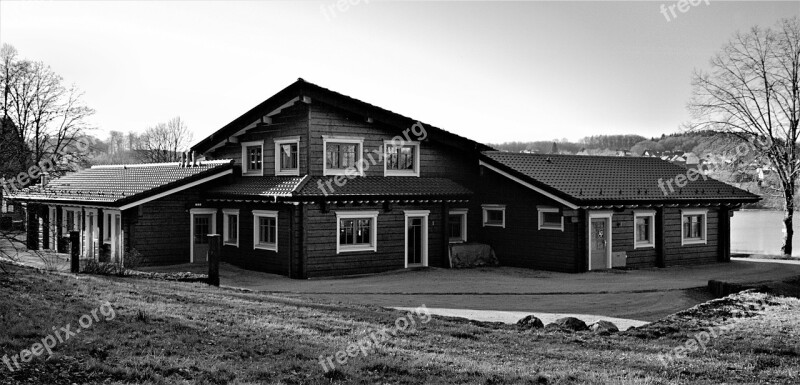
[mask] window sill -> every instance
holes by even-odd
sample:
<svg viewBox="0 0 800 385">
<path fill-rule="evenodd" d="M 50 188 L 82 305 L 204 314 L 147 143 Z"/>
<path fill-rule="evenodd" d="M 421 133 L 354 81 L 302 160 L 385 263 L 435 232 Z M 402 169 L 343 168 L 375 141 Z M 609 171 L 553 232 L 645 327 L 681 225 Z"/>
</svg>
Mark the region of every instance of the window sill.
<svg viewBox="0 0 800 385">
<path fill-rule="evenodd" d="M 238 248 L 239 246 L 238 242 L 226 241 L 224 243 L 225 246 L 233 246 Z"/>
<path fill-rule="evenodd" d="M 263 171 L 257 171 L 259 172 L 254 171 L 250 171 L 248 172 L 243 172 L 242 175 L 244 177 L 263 176 Z"/>
<path fill-rule="evenodd" d="M 255 246 L 254 244 L 254 249 L 259 250 L 273 251 L 277 252 L 277 245 L 275 244 L 256 244 Z"/>
<path fill-rule="evenodd" d="M 299 176 L 300 174 L 299 169 L 292 169 L 290 170 L 276 170 L 275 175 L 278 176 Z"/>
<path fill-rule="evenodd" d="M 466 243 L 466 240 L 460 239 L 450 239 L 449 242 L 451 244 L 461 244 Z"/>
<path fill-rule="evenodd" d="M 350 177 L 351 176 L 353 177 L 364 176 L 363 172 L 357 168 L 353 167 L 354 168 L 340 169 L 328 169 L 326 168 L 323 172 L 323 176 L 336 176 L 341 175 Z"/>
<path fill-rule="evenodd" d="M 655 244 L 653 243 L 634 243 L 634 249 L 640 249 L 651 248 L 655 248 Z"/>
<path fill-rule="evenodd" d="M 564 231 L 563 227 L 560 225 L 542 225 L 537 229 L 542 230 L 549 230 Z"/>
<path fill-rule="evenodd" d="M 496 223 L 483 223 L 483 227 L 499 227 L 503 228 L 505 227 L 504 224 Z"/>
<path fill-rule="evenodd" d="M 376 252 L 376 246 L 370 245 L 347 246 L 342 246 L 340 245 L 337 251 L 337 253 L 353 252 Z"/>
<path fill-rule="evenodd" d="M 418 171 L 410 170 L 385 170 L 384 175 L 385 176 L 391 176 L 412 177 L 418 177 L 420 176 Z"/>
<path fill-rule="evenodd" d="M 707 243 L 706 239 L 682 239 L 682 244 L 680 245 L 706 245 Z"/>
</svg>

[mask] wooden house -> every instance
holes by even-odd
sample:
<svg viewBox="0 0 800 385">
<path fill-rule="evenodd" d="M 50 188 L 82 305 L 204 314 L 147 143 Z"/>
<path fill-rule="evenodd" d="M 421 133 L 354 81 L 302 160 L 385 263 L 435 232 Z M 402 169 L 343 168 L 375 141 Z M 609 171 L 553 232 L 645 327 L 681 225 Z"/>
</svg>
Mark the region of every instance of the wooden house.
<svg viewBox="0 0 800 385">
<path fill-rule="evenodd" d="M 30 232 L 29 248 L 54 248 L 52 241 L 72 229 L 80 230 L 84 256 L 116 260 L 134 248 L 152 263 L 205 263 L 209 233 L 222 235 L 222 260 L 242 267 L 300 278 L 371 273 L 418 266 L 449 267 L 449 245 L 474 241 L 491 245 L 503 265 L 575 272 L 622 266 L 662 266 L 727 260 L 729 253 L 728 218 L 737 207 L 758 197 L 705 177 L 671 183 L 663 196 L 658 179 L 674 179 L 687 170 L 655 158 L 573 156 L 501 153 L 477 142 L 299 79 L 193 146 L 201 161 L 176 164 L 95 167 L 51 182 L 46 187 L 22 191 L 15 199 L 28 205 Z"/>
</svg>

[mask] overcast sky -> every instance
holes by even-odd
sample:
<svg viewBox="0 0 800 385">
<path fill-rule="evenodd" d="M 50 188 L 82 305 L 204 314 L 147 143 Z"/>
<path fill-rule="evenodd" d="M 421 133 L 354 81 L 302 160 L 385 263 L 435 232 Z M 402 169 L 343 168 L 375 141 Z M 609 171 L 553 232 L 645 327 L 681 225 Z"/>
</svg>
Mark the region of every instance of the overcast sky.
<svg viewBox="0 0 800 385">
<path fill-rule="evenodd" d="M 98 111 L 93 120 L 103 138 L 108 130 L 138 131 L 179 114 L 195 133 L 195 143 L 300 77 L 319 85 L 482 142 L 575 139 L 594 134 L 636 134 L 651 136 L 675 132 L 688 117 L 685 107 L 689 94 L 692 69 L 705 67 L 710 57 L 736 32 L 756 25 L 771 26 L 780 18 L 800 14 L 800 1 L 762 2 L 703 2 L 676 16 L 661 14 L 661 6 L 676 5 L 674 1 L 611 2 L 393 2 L 353 0 L 344 12 L 336 8 L 336 0 L 291 2 L 269 1 L 176 1 L 172 2 L 136 1 L 38 2 L 0 1 L 0 42 L 15 45 L 21 57 L 47 62 L 69 82 L 85 91 L 85 102 Z"/>
</svg>

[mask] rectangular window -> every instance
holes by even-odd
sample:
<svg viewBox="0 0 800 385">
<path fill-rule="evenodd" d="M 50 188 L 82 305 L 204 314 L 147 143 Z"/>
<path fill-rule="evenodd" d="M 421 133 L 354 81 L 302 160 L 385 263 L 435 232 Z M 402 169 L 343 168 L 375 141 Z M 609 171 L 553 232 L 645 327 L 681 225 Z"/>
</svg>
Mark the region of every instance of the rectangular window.
<svg viewBox="0 0 800 385">
<path fill-rule="evenodd" d="M 257 141 L 255 142 L 248 142 L 242 143 L 242 171 L 244 176 L 263 176 L 263 141 Z"/>
<path fill-rule="evenodd" d="M 385 154 L 384 159 L 384 176 L 419 176 L 419 143 L 415 143 L 395 145 L 390 141 L 384 141 Z"/>
<path fill-rule="evenodd" d="M 337 253 L 343 252 L 364 251 L 377 251 L 377 211 L 371 211 L 369 212 L 337 212 Z"/>
<path fill-rule="evenodd" d="M 655 211 L 634 211 L 634 249 L 638 248 L 655 247 Z"/>
<path fill-rule="evenodd" d="M 277 233 L 278 211 L 257 210 L 253 210 L 254 220 L 254 249 L 260 249 L 264 250 L 277 251 L 278 243 L 278 231 Z"/>
<path fill-rule="evenodd" d="M 483 227 L 505 227 L 505 205 L 482 205 L 483 217 Z"/>
<path fill-rule="evenodd" d="M 223 242 L 225 245 L 229 245 L 238 247 L 239 245 L 238 233 L 239 223 L 239 209 L 223 209 Z"/>
<path fill-rule="evenodd" d="M 554 207 L 537 206 L 538 216 L 538 229 L 557 230 L 563 231 L 563 217 L 560 212 L 558 208 Z"/>
<path fill-rule="evenodd" d="M 0 212 L 5 213 L 9 212 L 8 211 L 7 207 L 8 207 L 6 199 L 2 199 L 2 207 L 0 211 Z"/>
<path fill-rule="evenodd" d="M 299 160 L 298 156 L 300 137 L 295 137 L 293 138 L 283 138 L 275 140 L 275 175 L 299 175 Z"/>
<path fill-rule="evenodd" d="M 707 226 L 707 209 L 694 209 L 690 210 L 682 210 L 682 245 L 697 244 L 706 244 L 707 240 L 706 234 Z"/>
<path fill-rule="evenodd" d="M 457 210 L 450 210 L 448 217 L 449 241 L 451 243 L 463 243 L 467 241 L 467 209 L 459 209 Z"/>
<path fill-rule="evenodd" d="M 9 213 L 14 213 L 15 211 L 15 207 L 14 203 L 7 203 L 6 212 Z"/>
<path fill-rule="evenodd" d="M 323 170 L 323 175 L 345 175 L 350 174 L 359 175 L 363 175 L 362 165 L 362 160 L 363 138 L 348 138 L 323 136 L 323 147 L 324 151 Z"/>
</svg>

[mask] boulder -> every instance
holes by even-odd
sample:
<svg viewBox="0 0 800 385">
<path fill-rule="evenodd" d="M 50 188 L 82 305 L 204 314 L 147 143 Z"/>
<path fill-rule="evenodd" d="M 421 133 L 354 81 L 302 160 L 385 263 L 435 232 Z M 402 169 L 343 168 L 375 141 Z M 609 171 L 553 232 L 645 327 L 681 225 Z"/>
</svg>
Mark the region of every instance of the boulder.
<svg viewBox="0 0 800 385">
<path fill-rule="evenodd" d="M 533 315 L 529 315 L 517 321 L 516 325 L 523 328 L 530 329 L 536 329 L 543 328 L 544 326 L 543 322 L 538 318 Z"/>
<path fill-rule="evenodd" d="M 589 327 L 592 332 L 599 334 L 606 335 L 620 331 L 617 326 L 611 322 L 603 320 L 599 320 L 591 325 Z"/>
<path fill-rule="evenodd" d="M 589 329 L 585 322 L 581 320 L 574 317 L 566 317 L 555 320 L 553 323 L 547 325 L 548 328 L 556 328 L 561 330 L 574 331 L 585 331 Z"/>
</svg>

